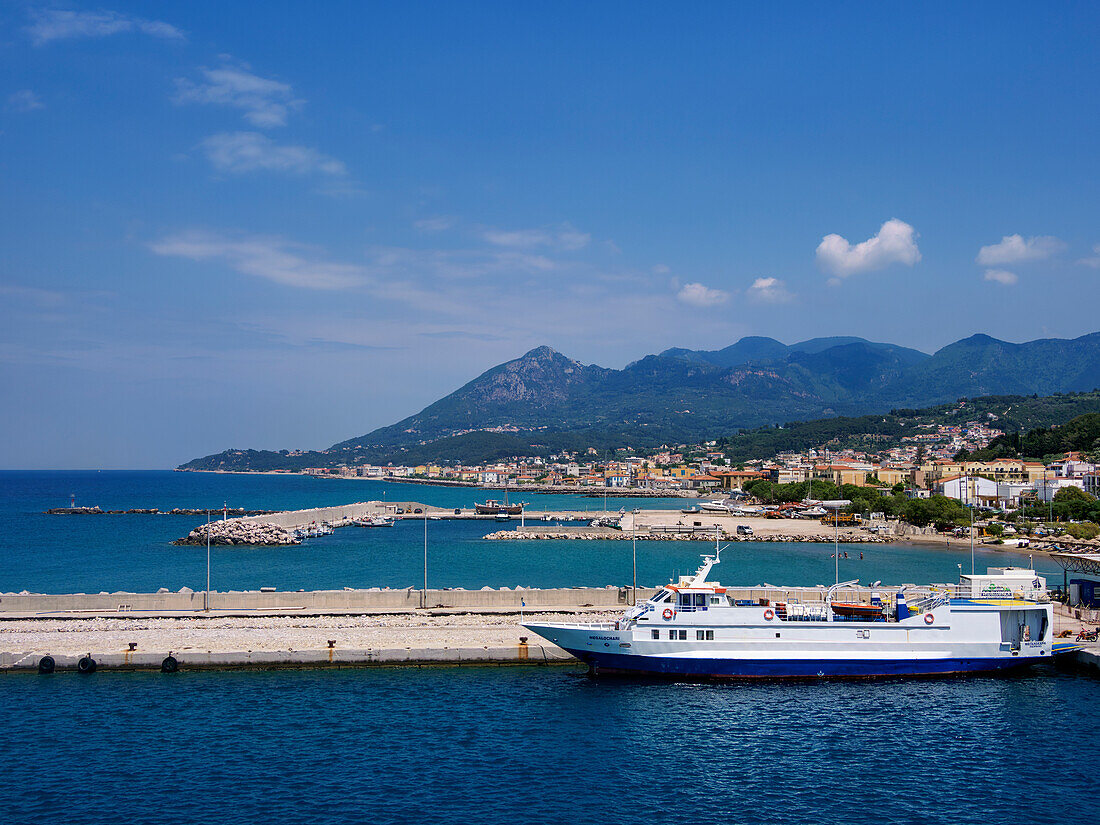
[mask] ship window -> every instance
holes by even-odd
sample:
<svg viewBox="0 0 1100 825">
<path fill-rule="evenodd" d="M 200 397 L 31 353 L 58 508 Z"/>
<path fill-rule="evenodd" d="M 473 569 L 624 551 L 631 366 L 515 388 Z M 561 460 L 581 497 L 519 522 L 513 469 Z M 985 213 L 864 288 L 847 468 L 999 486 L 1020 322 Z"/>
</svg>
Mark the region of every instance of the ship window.
<svg viewBox="0 0 1100 825">
<path fill-rule="evenodd" d="M 669 631 L 669 640 L 686 640 L 687 636 L 687 632 L 686 629 L 680 630 L 673 629 Z"/>
<path fill-rule="evenodd" d="M 714 630 L 696 630 L 696 640 L 713 640 L 714 636 Z"/>
<path fill-rule="evenodd" d="M 715 595 L 710 597 L 710 605 L 719 605 L 723 604 L 724 600 L 722 596 Z"/>
<path fill-rule="evenodd" d="M 655 596 L 650 600 L 654 603 L 659 603 L 667 600 L 670 595 L 670 591 L 664 590 L 654 595 Z"/>
<path fill-rule="evenodd" d="M 651 632 L 651 638 L 656 640 L 660 638 L 660 631 L 657 629 L 652 629 Z"/>
<path fill-rule="evenodd" d="M 694 602 L 695 606 L 700 607 L 705 607 L 707 602 L 707 598 L 706 594 L 702 593 L 694 594 Z"/>
</svg>

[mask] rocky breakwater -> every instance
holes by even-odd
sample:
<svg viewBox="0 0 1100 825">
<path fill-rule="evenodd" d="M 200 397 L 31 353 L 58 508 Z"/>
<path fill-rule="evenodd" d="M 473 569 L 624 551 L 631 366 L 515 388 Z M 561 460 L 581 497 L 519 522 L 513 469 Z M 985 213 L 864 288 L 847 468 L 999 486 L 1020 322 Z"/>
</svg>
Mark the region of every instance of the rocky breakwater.
<svg viewBox="0 0 1100 825">
<path fill-rule="evenodd" d="M 571 532 L 502 530 L 486 535 L 485 540 L 630 540 L 636 537 L 628 532 Z M 721 533 L 721 541 L 732 542 L 834 543 L 834 536 L 812 535 L 764 535 L 746 536 Z M 714 541 L 714 531 L 674 532 L 636 533 L 637 540 L 688 541 Z M 892 537 L 855 532 L 841 532 L 837 538 L 840 543 L 890 543 Z"/>
<path fill-rule="evenodd" d="M 207 541 L 207 531 L 209 527 L 211 545 L 266 546 L 285 546 L 302 544 L 301 539 L 285 528 L 270 523 L 229 520 L 203 524 L 193 530 L 186 537 L 173 541 L 174 545 L 205 545 Z"/>
</svg>

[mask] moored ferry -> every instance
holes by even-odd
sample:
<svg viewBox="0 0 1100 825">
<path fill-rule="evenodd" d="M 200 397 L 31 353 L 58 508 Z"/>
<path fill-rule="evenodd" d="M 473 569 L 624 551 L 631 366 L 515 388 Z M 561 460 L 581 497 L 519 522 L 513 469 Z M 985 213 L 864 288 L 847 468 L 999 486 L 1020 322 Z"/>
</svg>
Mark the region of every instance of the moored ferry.
<svg viewBox="0 0 1100 825">
<path fill-rule="evenodd" d="M 836 678 L 923 676 L 1001 671 L 1051 659 L 1053 651 L 1053 610 L 1046 593 L 1045 579 L 1026 568 L 991 568 L 985 576 L 962 576 L 960 584 L 897 588 L 859 587 L 857 582 L 838 583 L 828 588 L 728 588 L 707 578 L 720 557 L 719 551 L 705 558 L 697 573 L 661 588 L 651 598 L 630 608 L 617 622 L 577 624 L 524 624 L 529 630 L 558 645 L 589 665 L 591 673 L 643 674 L 686 679 L 727 678 Z"/>
</svg>

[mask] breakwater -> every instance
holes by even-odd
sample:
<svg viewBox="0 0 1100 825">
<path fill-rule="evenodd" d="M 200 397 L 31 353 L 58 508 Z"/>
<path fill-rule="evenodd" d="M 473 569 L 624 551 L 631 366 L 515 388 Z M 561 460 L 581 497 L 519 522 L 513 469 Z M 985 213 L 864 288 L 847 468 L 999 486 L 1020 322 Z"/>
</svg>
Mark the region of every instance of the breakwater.
<svg viewBox="0 0 1100 825">
<path fill-rule="evenodd" d="M 156 593 L 45 594 L 9 593 L 0 594 L 0 620 L 46 617 L 70 617 L 135 615 L 158 616 L 192 616 L 209 610 L 217 615 L 324 615 L 414 612 L 424 610 L 451 612 L 518 612 L 523 609 L 580 612 L 596 609 L 620 608 L 632 601 L 631 588 L 608 586 L 601 588 L 483 588 L 479 590 L 452 589 L 378 588 L 305 591 L 278 591 L 274 590 L 211 592 L 208 604 L 205 592 L 184 588 L 174 592 L 163 589 Z M 638 588 L 638 599 L 646 599 L 654 592 L 654 588 Z"/>
<path fill-rule="evenodd" d="M 696 529 L 643 531 L 634 532 L 610 529 L 595 529 L 541 530 L 529 529 L 496 531 L 485 536 L 485 540 L 601 540 L 690 541 L 713 540 L 716 531 Z M 765 536 L 747 536 L 726 532 L 718 532 L 720 540 L 726 542 L 756 542 L 817 543 L 828 544 L 836 542 L 843 543 L 878 544 L 890 543 L 893 539 L 889 536 L 847 531 L 835 536 L 769 534 Z"/>
<path fill-rule="evenodd" d="M 97 505 L 93 506 L 50 508 L 43 512 L 48 515 L 157 515 L 190 516 L 209 515 L 216 516 L 220 514 L 224 517 L 256 516 L 270 514 L 278 511 L 269 510 L 234 508 L 203 509 L 199 508 L 173 508 L 167 511 L 153 508 L 103 509 Z"/>
<path fill-rule="evenodd" d="M 285 546 L 301 544 L 302 538 L 282 526 L 265 522 L 235 520 L 217 521 L 201 525 L 190 532 L 186 537 L 172 541 L 176 545 L 194 546 L 208 544 L 219 546 Z"/>
</svg>

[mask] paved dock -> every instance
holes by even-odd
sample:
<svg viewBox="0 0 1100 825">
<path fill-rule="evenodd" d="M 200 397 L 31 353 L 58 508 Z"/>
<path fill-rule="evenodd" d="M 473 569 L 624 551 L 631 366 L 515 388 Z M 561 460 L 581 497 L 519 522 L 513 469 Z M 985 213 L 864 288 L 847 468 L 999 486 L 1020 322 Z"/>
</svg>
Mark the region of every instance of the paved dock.
<svg viewBox="0 0 1100 825">
<path fill-rule="evenodd" d="M 518 613 L 499 616 L 380 616 L 287 618 L 281 617 L 224 618 L 220 617 L 48 620 L 9 621 L 0 627 L 0 671 L 37 672 L 44 657 L 51 657 L 57 670 L 76 670 L 81 659 L 93 659 L 97 670 L 159 670 L 169 656 L 180 670 L 207 668 L 272 668 L 276 667 L 561 664 L 576 662 L 569 654 L 522 629 Z M 530 621 L 576 621 L 575 614 L 540 613 L 524 615 Z M 602 613 L 584 619 L 606 619 L 615 614 Z"/>
</svg>

